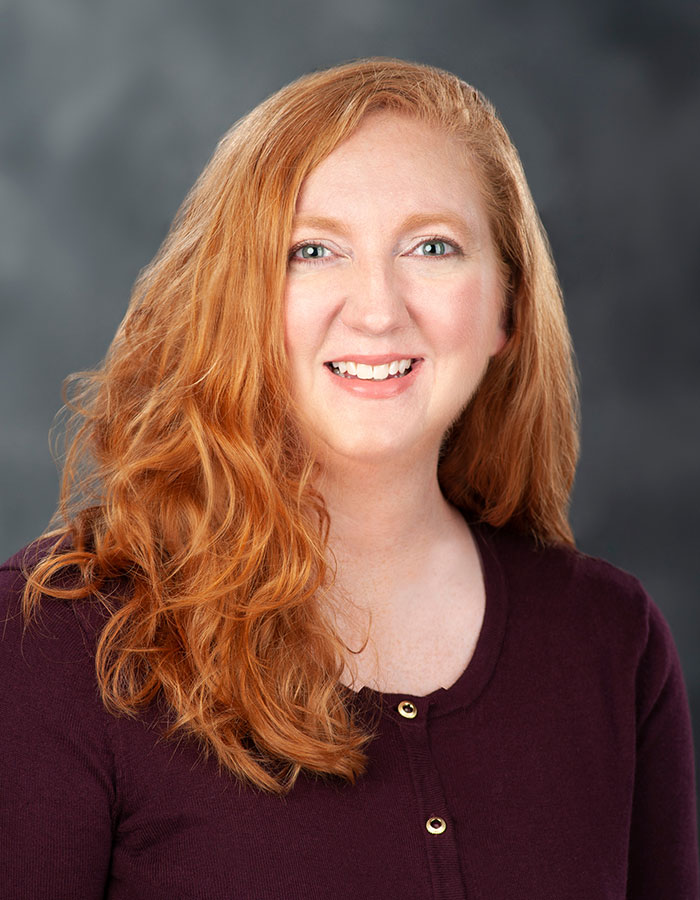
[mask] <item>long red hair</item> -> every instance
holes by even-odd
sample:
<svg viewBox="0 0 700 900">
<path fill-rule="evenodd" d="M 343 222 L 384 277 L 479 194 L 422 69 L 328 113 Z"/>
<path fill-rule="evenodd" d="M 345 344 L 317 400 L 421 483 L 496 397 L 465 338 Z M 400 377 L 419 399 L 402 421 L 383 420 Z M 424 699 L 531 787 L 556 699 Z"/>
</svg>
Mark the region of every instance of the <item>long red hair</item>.
<svg viewBox="0 0 700 900">
<path fill-rule="evenodd" d="M 68 379 L 67 407 L 71 412 L 59 510 L 48 536 L 55 540 L 28 574 L 24 612 L 30 618 L 42 594 L 74 600 L 101 597 L 111 610 L 97 647 L 97 673 L 105 704 L 114 712 L 133 714 L 160 695 L 172 710 L 172 732 L 189 732 L 237 778 L 270 792 L 288 792 L 302 769 L 353 780 L 365 770 L 368 733 L 355 718 L 340 680 L 347 650 L 321 613 L 318 602 L 333 582 L 327 563 L 328 514 L 314 486 L 314 460 L 299 438 L 287 385 L 282 303 L 295 202 L 303 179 L 374 109 L 393 109 L 432 123 L 459 137 L 479 177 L 507 284 L 508 343 L 491 363 L 475 396 L 445 439 L 437 474 L 445 496 L 477 520 L 514 527 L 545 543 L 572 542 L 567 512 L 577 453 L 576 391 L 569 336 L 551 254 L 515 150 L 490 104 L 473 88 L 445 71 L 391 59 L 368 59 L 308 75 L 282 89 L 240 120 L 224 138 L 183 204 L 161 249 L 136 282 L 129 308 L 101 368 Z M 117 595 L 105 593 L 116 577 L 121 587 Z"/>
</svg>

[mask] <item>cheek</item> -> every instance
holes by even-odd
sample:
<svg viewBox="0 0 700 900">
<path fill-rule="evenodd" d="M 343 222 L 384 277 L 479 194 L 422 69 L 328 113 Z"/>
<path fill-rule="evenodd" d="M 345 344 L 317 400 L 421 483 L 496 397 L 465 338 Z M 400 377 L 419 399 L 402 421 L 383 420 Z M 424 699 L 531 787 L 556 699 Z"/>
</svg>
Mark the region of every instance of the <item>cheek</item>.
<svg viewBox="0 0 700 900">
<path fill-rule="evenodd" d="M 288 350 L 308 355 L 316 349 L 327 332 L 334 313 L 334 305 L 332 299 L 337 293 L 332 284 L 318 278 L 292 277 L 288 281 L 284 295 L 285 339 Z"/>
<path fill-rule="evenodd" d="M 284 320 L 285 346 L 292 369 L 308 353 L 313 343 L 313 331 L 314 313 L 313 306 L 303 292 L 297 288 L 288 286 L 284 296 Z"/>
<path fill-rule="evenodd" d="M 433 339 L 444 352 L 462 357 L 465 364 L 480 369 L 486 360 L 500 349 L 505 341 L 505 334 L 501 325 L 503 297 L 499 282 L 495 278 L 474 276 L 438 296 L 432 295 L 424 317 L 425 327 L 431 334 Z"/>
</svg>

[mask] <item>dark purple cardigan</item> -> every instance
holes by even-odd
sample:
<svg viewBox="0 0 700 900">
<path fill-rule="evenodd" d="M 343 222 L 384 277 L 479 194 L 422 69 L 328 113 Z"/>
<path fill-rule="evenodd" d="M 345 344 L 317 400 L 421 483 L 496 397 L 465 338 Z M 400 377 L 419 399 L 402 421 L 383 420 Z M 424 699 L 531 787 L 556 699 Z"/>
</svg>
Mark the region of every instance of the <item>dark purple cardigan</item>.
<svg viewBox="0 0 700 900">
<path fill-rule="evenodd" d="M 481 527 L 476 534 L 483 562 L 487 595 L 485 619 L 472 662 L 454 685 L 423 697 L 362 691 L 349 700 L 367 717 L 383 701 L 378 735 L 369 748 L 369 771 L 353 787 L 333 778 L 302 776 L 286 799 L 242 788 L 188 741 L 165 741 L 152 712 L 136 720 L 108 715 L 97 696 L 93 651 L 101 617 L 93 605 L 44 600 L 40 621 L 23 635 L 17 600 L 23 584 L 17 556 L 0 570 L 0 714 L 0 896 L 10 898 L 145 900 L 267 900 L 336 900 L 366 898 L 423 900 L 698 900 L 699 888 L 692 739 L 687 698 L 676 649 L 665 619 L 634 578 L 602 562 L 562 549 L 536 550 L 527 540 Z"/>
</svg>

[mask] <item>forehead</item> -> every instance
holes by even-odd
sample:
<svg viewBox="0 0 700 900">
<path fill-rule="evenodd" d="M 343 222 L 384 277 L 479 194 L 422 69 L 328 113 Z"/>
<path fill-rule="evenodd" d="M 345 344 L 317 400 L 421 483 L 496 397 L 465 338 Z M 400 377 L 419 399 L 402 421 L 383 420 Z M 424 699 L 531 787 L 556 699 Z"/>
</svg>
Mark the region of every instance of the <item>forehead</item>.
<svg viewBox="0 0 700 900">
<path fill-rule="evenodd" d="M 425 211 L 430 206 L 445 208 L 466 217 L 483 216 L 481 193 L 471 157 L 464 141 L 438 125 L 392 111 L 379 111 L 368 114 L 354 132 L 337 146 L 304 180 L 297 202 L 297 215 L 320 212 L 337 214 L 345 208 L 352 212 L 367 211 L 388 214 L 394 211 L 406 214 Z"/>
</svg>

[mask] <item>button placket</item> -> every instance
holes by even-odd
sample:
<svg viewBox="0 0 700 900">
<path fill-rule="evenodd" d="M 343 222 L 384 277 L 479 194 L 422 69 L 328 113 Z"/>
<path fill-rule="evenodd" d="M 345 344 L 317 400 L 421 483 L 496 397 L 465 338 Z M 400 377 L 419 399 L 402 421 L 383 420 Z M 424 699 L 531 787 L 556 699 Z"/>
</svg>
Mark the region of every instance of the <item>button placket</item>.
<svg viewBox="0 0 700 900">
<path fill-rule="evenodd" d="M 394 714 L 405 746 L 417 803 L 417 808 L 422 815 L 416 824 L 420 827 L 424 835 L 426 852 L 435 900 L 448 900 L 463 895 L 464 888 L 455 831 L 450 825 L 449 809 L 429 741 L 429 724 L 431 700 L 424 701 L 404 698 L 396 703 Z"/>
</svg>

